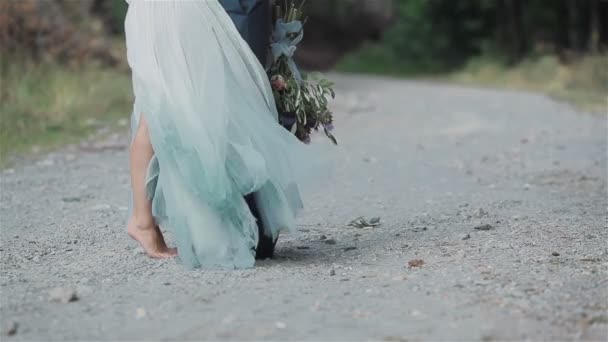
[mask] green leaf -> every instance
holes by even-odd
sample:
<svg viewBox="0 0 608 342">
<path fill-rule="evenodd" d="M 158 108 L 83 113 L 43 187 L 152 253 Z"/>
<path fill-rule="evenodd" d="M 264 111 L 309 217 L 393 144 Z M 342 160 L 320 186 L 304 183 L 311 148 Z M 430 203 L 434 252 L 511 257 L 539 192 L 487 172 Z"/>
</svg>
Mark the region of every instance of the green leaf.
<svg viewBox="0 0 608 342">
<path fill-rule="evenodd" d="M 322 79 L 318 82 L 322 87 L 327 88 L 331 87 L 335 84 L 334 83 L 326 79 Z"/>
<path fill-rule="evenodd" d="M 333 145 L 338 145 L 337 139 L 326 129 L 324 127 L 324 132 L 329 139 L 335 144 Z"/>
<path fill-rule="evenodd" d="M 380 225 L 380 217 L 375 217 L 368 221 L 365 217 L 361 216 L 351 221 L 348 225 L 349 226 L 361 229 L 370 227 L 374 228 Z"/>
<path fill-rule="evenodd" d="M 322 73 L 318 72 L 312 72 L 308 74 L 310 80 L 317 81 L 324 78 L 322 77 L 324 77 Z"/>
</svg>

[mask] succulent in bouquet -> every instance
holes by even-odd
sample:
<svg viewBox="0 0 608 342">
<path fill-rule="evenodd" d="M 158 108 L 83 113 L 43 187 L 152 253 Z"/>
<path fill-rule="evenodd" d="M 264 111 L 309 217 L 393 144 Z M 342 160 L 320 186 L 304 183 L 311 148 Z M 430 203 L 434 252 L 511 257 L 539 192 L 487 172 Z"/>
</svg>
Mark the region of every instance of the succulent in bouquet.
<svg viewBox="0 0 608 342">
<path fill-rule="evenodd" d="M 337 141 L 332 132 L 334 128 L 333 114 L 329 108 L 329 98 L 335 98 L 333 87 L 334 83 L 326 79 L 320 72 L 301 73 L 293 59 L 298 43 L 303 39 L 303 27 L 306 20 L 303 14 L 303 1 L 298 5 L 292 0 L 285 0 L 284 9 L 279 6 L 275 6 L 275 24 L 272 36 L 271 49 L 273 60 L 268 72 L 278 112 L 281 125 L 292 132 L 297 138 L 306 143 L 310 142 L 310 136 L 312 132 L 322 130 L 333 143 L 337 145 Z"/>
</svg>

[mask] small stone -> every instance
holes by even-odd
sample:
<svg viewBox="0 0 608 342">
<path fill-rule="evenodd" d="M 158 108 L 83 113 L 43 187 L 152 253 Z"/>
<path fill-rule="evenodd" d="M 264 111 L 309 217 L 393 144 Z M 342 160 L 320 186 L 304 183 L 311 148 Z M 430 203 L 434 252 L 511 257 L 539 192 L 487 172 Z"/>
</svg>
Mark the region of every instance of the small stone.
<svg viewBox="0 0 608 342">
<path fill-rule="evenodd" d="M 9 321 L 4 327 L 2 333 L 2 335 L 8 336 L 12 336 L 16 334 L 17 332 L 18 326 L 17 322 L 13 321 Z"/>
<path fill-rule="evenodd" d="M 306 246 L 297 246 L 296 248 L 301 250 L 310 249 L 310 247 Z"/>
<path fill-rule="evenodd" d="M 55 164 L 53 160 L 51 159 L 44 159 L 46 160 L 42 160 L 38 162 L 37 161 L 37 165 L 42 166 L 53 166 Z"/>
<path fill-rule="evenodd" d="M 552 256 L 556 256 L 554 257 L 560 256 L 560 253 L 556 252 L 552 252 Z"/>
<path fill-rule="evenodd" d="M 171 284 L 170 282 L 166 282 L 162 284 L 166 286 L 172 285 Z"/>
<path fill-rule="evenodd" d="M 462 240 L 468 240 L 472 237 L 471 236 L 470 234 L 464 234 L 466 235 L 462 236 Z"/>
<path fill-rule="evenodd" d="M 234 315 L 231 315 L 224 317 L 222 321 L 223 324 L 229 324 L 233 323 L 236 318 Z"/>
<path fill-rule="evenodd" d="M 477 218 L 482 218 L 488 216 L 488 212 L 483 209 L 484 208 L 479 208 L 475 213 L 473 216 Z"/>
<path fill-rule="evenodd" d="M 491 282 L 490 280 L 485 280 L 485 279 L 483 280 L 476 280 L 474 283 L 474 285 L 479 286 L 486 286 L 492 283 Z"/>
<path fill-rule="evenodd" d="M 319 238 L 319 240 L 327 240 L 327 236 L 325 235 L 321 235 Z"/>
<path fill-rule="evenodd" d="M 336 271 L 333 269 L 331 269 L 329 275 L 331 276 L 335 276 L 336 275 Z"/>
<path fill-rule="evenodd" d="M 408 262 L 408 266 L 409 268 L 420 267 L 424 265 L 426 263 L 423 260 L 419 259 L 414 259 L 416 260 L 411 260 Z"/>
<path fill-rule="evenodd" d="M 145 309 L 143 308 L 138 308 L 136 311 L 136 318 L 138 319 L 145 318 L 147 314 Z"/>
<path fill-rule="evenodd" d="M 356 250 L 358 248 L 354 246 L 350 246 L 345 248 L 342 250 L 347 251 Z"/>
<path fill-rule="evenodd" d="M 82 284 L 77 287 L 77 293 L 85 297 L 91 295 L 93 292 L 93 288 L 89 287 L 90 286 L 82 285 Z"/>
<path fill-rule="evenodd" d="M 523 185 L 523 189 L 527 191 L 528 190 L 530 190 L 531 186 L 531 185 L 527 183 Z"/>
<path fill-rule="evenodd" d="M 337 244 L 336 240 L 334 239 L 329 239 L 325 240 L 325 243 L 330 245 L 334 245 Z"/>
<path fill-rule="evenodd" d="M 75 289 L 71 288 L 63 288 L 59 287 L 52 289 L 49 293 L 49 300 L 52 302 L 56 302 L 65 304 L 72 302 L 79 300 Z"/>
<path fill-rule="evenodd" d="M 111 209 L 112 208 L 111 205 L 107 204 L 101 204 L 91 207 L 92 212 L 93 211 L 106 211 Z"/>
<path fill-rule="evenodd" d="M 493 226 L 489 224 L 484 224 L 486 225 L 482 225 L 474 227 L 475 230 L 486 231 L 492 230 L 494 228 Z"/>
<path fill-rule="evenodd" d="M 279 322 L 275 322 L 275 327 L 276 325 L 277 329 L 285 329 L 287 327 L 285 323 L 283 322 L 277 321 Z"/>
<path fill-rule="evenodd" d="M 419 317 L 423 316 L 422 312 L 421 312 L 417 310 L 413 310 L 412 312 L 411 310 L 411 315 L 414 317 Z"/>
</svg>

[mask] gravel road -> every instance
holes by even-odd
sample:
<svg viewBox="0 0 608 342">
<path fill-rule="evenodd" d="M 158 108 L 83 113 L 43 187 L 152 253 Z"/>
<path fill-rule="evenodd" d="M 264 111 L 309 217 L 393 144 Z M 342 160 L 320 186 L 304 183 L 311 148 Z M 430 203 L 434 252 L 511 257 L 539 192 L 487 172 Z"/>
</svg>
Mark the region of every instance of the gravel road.
<svg viewBox="0 0 608 342">
<path fill-rule="evenodd" d="M 305 189 L 306 210 L 300 218 L 298 232 L 280 237 L 277 259 L 261 262 L 255 269 L 232 271 L 187 270 L 175 260 L 157 261 L 147 259 L 125 233 L 128 188 L 126 136 L 115 134 L 104 140 L 91 140 L 17 165 L 1 172 L 1 317 L 3 341 L 34 340 L 364 340 L 404 341 L 417 340 L 535 340 L 576 339 L 599 340 L 608 337 L 607 116 L 583 113 L 539 95 L 359 76 L 332 75 L 338 82 L 339 99 L 335 104 L 340 147 L 326 147 L 327 169 L 322 171 L 317 182 Z M 360 228 L 347 226 L 350 221 L 360 216 L 381 218 L 381 226 Z"/>
</svg>

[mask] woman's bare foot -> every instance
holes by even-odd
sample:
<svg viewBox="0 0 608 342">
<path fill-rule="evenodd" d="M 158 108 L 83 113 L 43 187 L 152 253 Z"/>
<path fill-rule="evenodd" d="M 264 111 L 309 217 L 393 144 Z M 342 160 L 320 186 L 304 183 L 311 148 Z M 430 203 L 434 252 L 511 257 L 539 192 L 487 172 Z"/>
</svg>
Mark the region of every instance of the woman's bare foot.
<svg viewBox="0 0 608 342">
<path fill-rule="evenodd" d="M 128 232 L 129 236 L 138 242 L 149 257 L 159 259 L 176 257 L 178 251 L 174 248 L 170 248 L 167 246 L 163 236 L 158 226 L 153 223 L 149 225 L 138 225 L 136 222 L 134 217 L 132 217 L 129 222 L 128 227 Z"/>
</svg>

